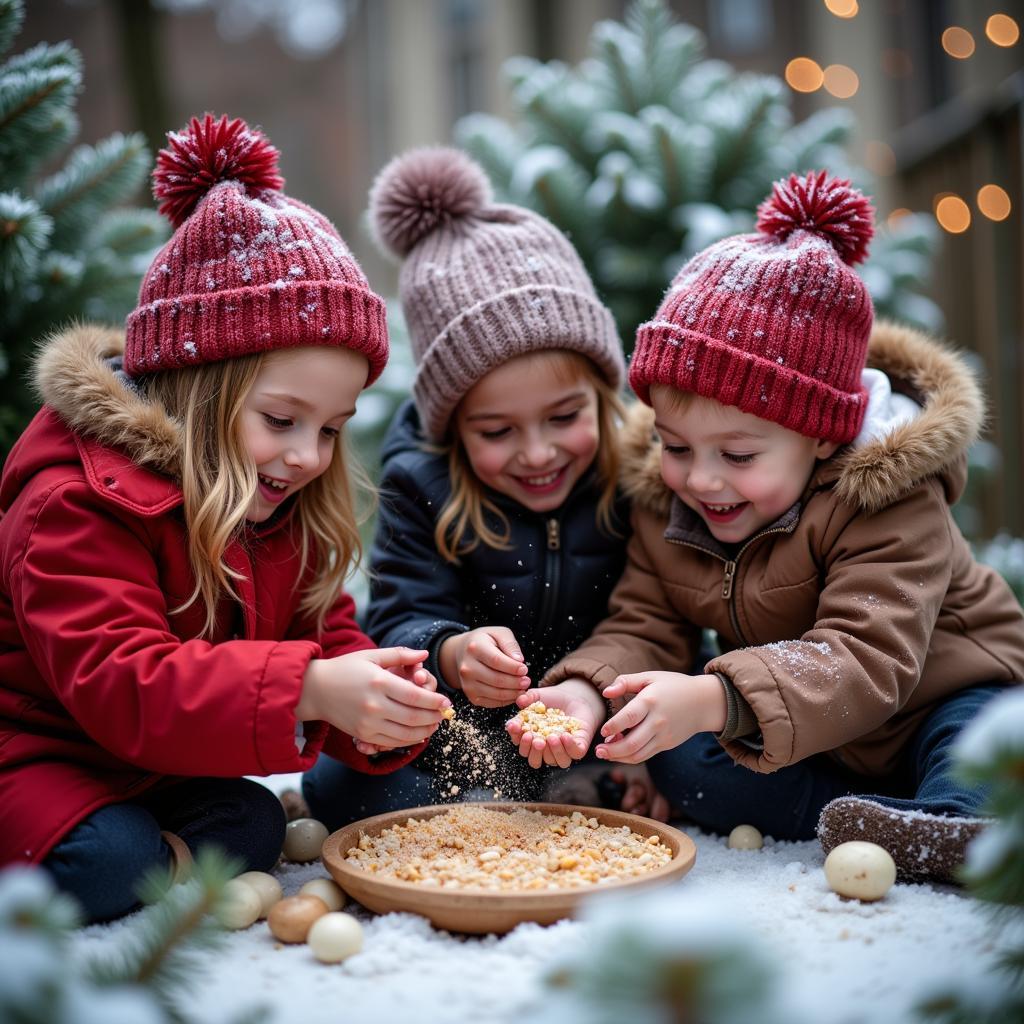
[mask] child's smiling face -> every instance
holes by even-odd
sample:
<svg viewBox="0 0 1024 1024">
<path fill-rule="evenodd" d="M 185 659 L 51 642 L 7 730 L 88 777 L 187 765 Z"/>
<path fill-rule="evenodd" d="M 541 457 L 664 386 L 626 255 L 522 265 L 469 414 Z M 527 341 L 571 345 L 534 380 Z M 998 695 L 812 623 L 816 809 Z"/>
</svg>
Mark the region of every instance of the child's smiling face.
<svg viewBox="0 0 1024 1024">
<path fill-rule="evenodd" d="M 250 522 L 264 522 L 283 501 L 326 471 L 333 457 L 341 428 L 354 413 L 356 399 L 366 382 L 370 367 L 367 358 L 353 350 L 326 346 L 297 348 L 273 352 L 266 357 L 246 398 L 241 411 L 241 429 L 244 445 L 255 463 L 258 476 L 257 491 L 246 514 Z"/>
<path fill-rule="evenodd" d="M 545 352 L 515 357 L 490 372 L 467 393 L 456 412 L 455 427 L 476 477 L 486 486 L 513 499 L 532 511 L 544 513 L 559 508 L 595 459 L 599 443 L 598 393 L 581 368 L 577 374 L 554 372 L 555 365 Z"/>
<path fill-rule="evenodd" d="M 699 514 L 714 537 L 723 543 L 734 544 L 745 540 L 780 517 L 799 499 L 819 459 L 830 457 L 839 445 L 812 439 L 769 421 L 701 396 L 680 393 L 663 386 L 651 387 L 651 402 L 656 414 L 656 428 L 662 442 L 661 475 L 668 487 L 689 507 Z"/>
</svg>

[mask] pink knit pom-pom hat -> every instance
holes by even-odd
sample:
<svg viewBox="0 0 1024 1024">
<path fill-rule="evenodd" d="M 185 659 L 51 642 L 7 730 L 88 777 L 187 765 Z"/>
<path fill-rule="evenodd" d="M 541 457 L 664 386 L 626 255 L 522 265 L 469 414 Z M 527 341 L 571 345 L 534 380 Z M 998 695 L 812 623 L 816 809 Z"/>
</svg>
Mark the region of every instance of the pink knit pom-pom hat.
<svg viewBox="0 0 1024 1024">
<path fill-rule="evenodd" d="M 133 376 L 268 351 L 303 346 L 340 346 L 363 353 L 371 364 L 367 385 L 379 376 L 389 356 L 384 302 L 370 287 L 354 257 L 331 223 L 322 214 L 280 192 L 284 182 L 277 170 L 278 152 L 260 132 L 238 119 L 193 118 L 184 130 L 168 134 L 169 147 L 159 152 L 153 177 L 155 198 L 176 229 L 143 278 L 137 306 L 127 319 L 124 369 Z"/>
<path fill-rule="evenodd" d="M 545 218 L 520 206 L 493 203 L 490 186 L 482 167 L 458 150 L 437 147 L 412 150 L 394 159 L 379 174 L 370 195 L 370 221 L 381 248 L 402 259 L 400 293 L 417 371 L 412 389 L 425 434 L 434 441 L 444 440 L 454 410 L 468 391 L 489 372 L 518 355 L 562 348 L 586 356 L 616 390 L 624 377 L 623 354 L 612 314 L 600 301 L 581 260 L 567 238 Z"/>
<path fill-rule="evenodd" d="M 831 178 L 823 171 L 778 182 L 758 210 L 758 233 L 725 238 L 692 257 L 677 274 L 653 319 L 640 326 L 629 372 L 630 385 L 643 402 L 650 403 L 650 386 L 661 384 L 716 400 L 816 439 L 847 443 L 858 434 L 868 401 L 861 380 L 874 313 L 868 290 L 851 266 L 865 258 L 873 230 L 873 211 L 867 199 L 847 181 Z"/>
</svg>

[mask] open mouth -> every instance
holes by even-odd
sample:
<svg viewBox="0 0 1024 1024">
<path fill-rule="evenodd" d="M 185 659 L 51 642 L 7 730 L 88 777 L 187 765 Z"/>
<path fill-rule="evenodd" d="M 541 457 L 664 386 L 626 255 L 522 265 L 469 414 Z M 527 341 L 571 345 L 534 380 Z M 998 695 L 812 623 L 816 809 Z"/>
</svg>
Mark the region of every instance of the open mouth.
<svg viewBox="0 0 1024 1024">
<path fill-rule="evenodd" d="M 717 523 L 725 523 L 737 518 L 749 503 L 745 502 L 726 504 L 710 504 L 701 502 L 701 507 L 707 519 Z"/>
<path fill-rule="evenodd" d="M 289 485 L 287 482 L 277 480 L 262 474 L 258 474 L 258 488 L 262 496 L 267 500 L 273 503 L 279 502 L 286 496 Z"/>
<path fill-rule="evenodd" d="M 532 476 L 515 476 L 516 481 L 526 490 L 536 494 L 548 493 L 557 489 L 565 477 L 568 466 L 564 466 L 556 470 L 544 474 Z"/>
</svg>

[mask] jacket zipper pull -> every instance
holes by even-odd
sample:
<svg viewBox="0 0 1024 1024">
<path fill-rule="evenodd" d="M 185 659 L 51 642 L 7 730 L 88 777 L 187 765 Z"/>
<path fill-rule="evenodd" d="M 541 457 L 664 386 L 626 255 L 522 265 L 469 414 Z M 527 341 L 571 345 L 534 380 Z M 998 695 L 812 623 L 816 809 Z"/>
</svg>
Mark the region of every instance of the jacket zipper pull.
<svg viewBox="0 0 1024 1024">
<path fill-rule="evenodd" d="M 736 569 L 736 561 L 727 561 L 725 564 L 722 591 L 722 598 L 728 600 L 731 596 L 734 576 Z"/>
<path fill-rule="evenodd" d="M 547 546 L 549 550 L 558 550 L 560 547 L 560 536 L 559 523 L 557 519 L 552 518 L 547 521 Z"/>
</svg>

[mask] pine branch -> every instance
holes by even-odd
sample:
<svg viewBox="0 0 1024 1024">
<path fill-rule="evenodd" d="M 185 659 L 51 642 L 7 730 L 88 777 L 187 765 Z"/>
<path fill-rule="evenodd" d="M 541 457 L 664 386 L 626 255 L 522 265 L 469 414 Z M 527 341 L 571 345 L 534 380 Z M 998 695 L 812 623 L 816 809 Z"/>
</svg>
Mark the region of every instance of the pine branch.
<svg viewBox="0 0 1024 1024">
<path fill-rule="evenodd" d="M 0 55 L 5 54 L 10 48 L 14 39 L 20 30 L 24 19 L 24 7 L 23 0 L 0 0 Z"/>
<path fill-rule="evenodd" d="M 35 195 L 42 207 L 54 220 L 53 245 L 63 247 L 75 244 L 87 227 L 93 223 L 100 212 L 123 195 L 137 188 L 145 176 L 149 163 L 149 156 L 142 134 L 136 133 L 126 136 L 116 133 L 96 146 L 80 146 L 73 152 L 62 170 L 40 184 Z"/>
</svg>

